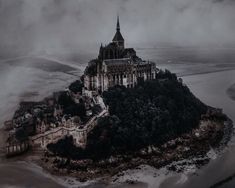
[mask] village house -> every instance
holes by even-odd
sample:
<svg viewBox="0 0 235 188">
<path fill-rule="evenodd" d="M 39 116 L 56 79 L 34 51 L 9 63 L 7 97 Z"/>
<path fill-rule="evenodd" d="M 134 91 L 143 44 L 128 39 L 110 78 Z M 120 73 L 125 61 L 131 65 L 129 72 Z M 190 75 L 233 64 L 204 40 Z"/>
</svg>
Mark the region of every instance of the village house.
<svg viewBox="0 0 235 188">
<path fill-rule="evenodd" d="M 64 115 L 61 122 L 64 127 L 69 127 L 67 128 L 72 127 L 78 127 L 80 125 L 81 121 L 79 117 L 77 116 L 72 117 L 68 115 Z"/>
</svg>

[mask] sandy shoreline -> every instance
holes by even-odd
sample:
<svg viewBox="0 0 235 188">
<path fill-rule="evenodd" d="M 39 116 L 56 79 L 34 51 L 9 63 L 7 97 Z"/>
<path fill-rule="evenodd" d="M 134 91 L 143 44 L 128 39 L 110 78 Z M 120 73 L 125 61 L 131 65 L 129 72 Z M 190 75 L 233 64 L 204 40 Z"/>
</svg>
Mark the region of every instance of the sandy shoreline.
<svg viewBox="0 0 235 188">
<path fill-rule="evenodd" d="M 186 152 L 186 155 L 183 155 L 183 149 L 181 155 L 179 151 L 175 151 L 175 149 L 166 149 L 170 146 L 165 146 L 165 149 L 161 152 L 167 154 L 157 159 L 159 159 L 169 157 L 168 160 L 156 161 L 156 154 L 146 154 L 140 157 L 136 158 L 131 156 L 132 160 L 126 161 L 126 163 L 120 160 L 119 164 L 122 163 L 121 168 L 112 169 L 113 164 L 106 163 L 102 166 L 98 168 L 98 174 L 78 173 L 65 170 L 55 170 L 51 165 L 54 159 L 52 158 L 51 162 L 45 163 L 44 151 L 40 150 L 33 150 L 21 156 L 13 158 L 7 159 L 3 159 L 4 163 L 16 163 L 21 161 L 33 168 L 37 169 L 47 177 L 52 180 L 57 182 L 63 187 L 68 187 L 79 186 L 92 188 L 93 187 L 99 187 L 115 188 L 124 187 L 129 188 L 133 187 L 138 188 L 144 188 L 149 187 L 146 181 L 143 181 L 146 177 L 140 175 L 141 172 L 146 173 L 146 168 L 149 174 L 151 172 L 147 177 L 158 178 L 162 178 L 163 175 L 166 177 L 168 173 L 180 173 L 190 166 L 194 166 L 197 168 L 209 162 L 211 156 L 208 156 L 208 152 L 210 149 L 209 145 L 201 144 L 201 140 L 197 143 L 190 140 L 188 141 L 192 141 L 186 144 L 189 148 L 196 147 Z M 215 130 L 219 131 L 224 130 L 224 125 L 222 128 L 220 124 L 218 129 Z M 210 138 L 213 143 L 216 138 L 210 134 Z M 171 157 L 168 155 L 171 153 L 175 153 L 179 155 Z M 195 135 L 185 135 L 186 139 L 192 136 L 196 139 Z M 156 171 L 162 171 L 163 168 L 164 173 L 162 174 L 157 174 Z M 5 131 L 1 130 L 0 134 L 5 135 Z M 205 140 L 210 139 L 206 137 L 202 140 L 206 144 Z M 185 161 L 180 164 L 174 161 Z M 93 170 L 93 171 L 97 170 L 97 166 Z M 96 166 L 97 164 L 93 164 L 92 167 Z M 226 137 L 227 141 L 230 138 Z M 169 141 L 168 145 L 171 144 Z M 133 175 L 136 173 L 138 175 Z"/>
<path fill-rule="evenodd" d="M 96 163 L 92 164 L 85 164 L 89 167 L 86 172 L 82 171 L 71 171 L 73 170 L 55 168 L 53 165 L 55 159 L 58 159 L 58 157 L 53 157 L 45 158 L 42 152 L 35 155 L 29 154 L 25 159 L 26 161 L 34 163 L 38 165 L 44 169 L 46 173 L 49 173 L 56 176 L 61 177 L 68 176 L 74 180 L 70 180 L 70 184 L 77 184 L 78 182 L 83 185 L 92 184 L 89 186 L 100 184 L 106 187 L 118 187 L 120 183 L 122 188 L 125 185 L 129 187 L 133 186 L 142 188 L 149 187 L 138 178 L 125 178 L 128 177 L 126 173 L 128 171 L 141 171 L 141 166 L 146 165 L 150 168 L 159 169 L 165 168 L 168 173 L 172 171 L 173 172 L 179 173 L 185 170 L 189 166 L 194 165 L 197 169 L 209 162 L 210 157 L 207 153 L 211 150 L 210 146 L 213 142 L 218 149 L 219 144 L 217 138 L 218 133 L 221 133 L 225 128 L 224 126 L 213 124 L 218 128 L 212 127 L 216 130 L 213 134 L 212 132 L 203 138 L 198 139 L 193 135 L 184 135 L 185 138 L 194 137 L 194 140 L 186 140 L 186 145 L 191 149 L 186 152 L 182 149 L 178 150 L 178 148 L 174 149 L 168 149 L 168 147 L 175 147 L 169 142 L 161 152 L 165 154 L 159 157 L 154 153 L 145 154 L 145 155 L 137 157 L 132 156 L 126 157 L 124 161 L 123 160 L 119 161 L 117 167 L 112 167 L 116 164 L 107 162 L 101 165 Z M 176 161 L 184 161 L 184 162 L 176 164 Z M 233 126 L 230 124 L 226 124 L 231 128 Z M 228 141 L 230 137 L 226 137 L 226 141 Z M 184 145 L 177 147 L 181 148 L 185 146 Z M 208 131 L 212 131 L 211 127 Z M 222 140 L 220 137 L 219 142 Z M 205 144 L 201 144 L 202 141 Z M 156 178 L 156 175 L 152 176 Z M 170 154 L 175 153 L 172 155 Z"/>
</svg>

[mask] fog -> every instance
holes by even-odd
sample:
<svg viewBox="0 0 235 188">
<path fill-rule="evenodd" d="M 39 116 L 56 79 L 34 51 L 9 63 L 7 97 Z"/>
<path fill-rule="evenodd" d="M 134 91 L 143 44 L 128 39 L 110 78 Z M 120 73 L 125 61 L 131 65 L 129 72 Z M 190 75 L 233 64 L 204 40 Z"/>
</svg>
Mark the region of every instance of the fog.
<svg viewBox="0 0 235 188">
<path fill-rule="evenodd" d="M 166 44 L 187 45 L 230 45 L 235 43 L 235 16 L 234 12 L 235 6 L 235 2 L 231 0 L 129 0 L 101 0 L 97 1 L 91 0 L 0 0 L 0 52 L 1 56 L 12 54 L 59 53 L 64 50 L 73 51 L 85 51 L 88 49 L 96 49 L 102 42 L 106 43 L 110 41 L 114 35 L 117 12 L 120 16 L 121 26 L 122 32 L 127 43 L 131 45 L 137 44 L 139 47 L 141 44 L 154 45 Z"/>
<path fill-rule="evenodd" d="M 211 50 L 211 46 L 235 46 L 235 0 L 103 0 L 0 0 L 0 129 L 3 125 L 3 121 L 11 119 L 20 101 L 40 100 L 56 91 L 65 89 L 72 81 L 77 80 L 89 60 L 97 56 L 99 45 L 110 42 L 115 32 L 117 14 L 119 14 L 122 33 L 128 46 L 141 47 L 161 47 L 166 45 L 183 46 L 187 48 L 155 49 L 138 49 L 138 56 L 155 61 L 160 68 L 166 68 L 178 74 L 198 74 L 208 72 L 233 69 L 235 64 L 234 48 L 228 49 Z M 234 74 L 225 72 L 215 74 L 189 77 L 188 83 L 193 92 L 206 103 L 223 109 L 233 119 L 234 104 L 227 96 L 225 91 L 230 85 L 234 85 Z M 22 173 L 31 173 L 32 179 L 28 178 L 27 185 L 41 186 L 40 182 L 49 182 L 41 173 L 29 172 L 27 165 L 12 164 L 9 168 L 8 164 L 0 166 L 0 174 L 10 172 L 14 180 L 9 182 L 18 187 L 25 184 Z M 225 156 L 231 164 L 225 165 L 221 172 L 234 172 L 234 155 L 230 152 Z M 204 173 L 214 177 L 205 176 L 211 182 L 215 183 L 218 174 L 226 174 L 215 171 L 213 165 Z M 187 46 L 210 46 L 205 50 L 201 48 L 196 52 Z M 204 176 L 197 176 L 193 182 L 206 182 Z M 6 185 L 0 182 L 0 188 Z M 217 167 L 224 163 L 218 162 Z"/>
</svg>

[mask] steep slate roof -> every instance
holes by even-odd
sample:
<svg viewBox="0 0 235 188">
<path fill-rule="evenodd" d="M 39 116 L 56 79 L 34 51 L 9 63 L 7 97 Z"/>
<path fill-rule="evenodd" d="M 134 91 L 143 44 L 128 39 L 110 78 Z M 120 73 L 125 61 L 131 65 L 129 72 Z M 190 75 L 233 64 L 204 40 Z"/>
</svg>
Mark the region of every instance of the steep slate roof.
<svg viewBox="0 0 235 188">
<path fill-rule="evenodd" d="M 128 54 L 128 53 L 132 54 L 136 54 L 136 50 L 135 52 L 134 48 L 128 48 L 124 49 L 124 50 L 122 55 L 124 56 Z"/>
<path fill-rule="evenodd" d="M 117 44 L 114 42 L 109 43 L 107 46 L 103 47 L 107 49 L 108 48 L 117 48 Z"/>
<path fill-rule="evenodd" d="M 118 15 L 117 20 L 116 33 L 112 41 L 114 42 L 115 41 L 124 41 L 124 39 L 120 31 L 120 25 L 119 21 L 119 17 Z"/>
<path fill-rule="evenodd" d="M 120 31 L 118 30 L 117 30 L 115 35 L 112 41 L 124 41 L 124 39 Z"/>
</svg>

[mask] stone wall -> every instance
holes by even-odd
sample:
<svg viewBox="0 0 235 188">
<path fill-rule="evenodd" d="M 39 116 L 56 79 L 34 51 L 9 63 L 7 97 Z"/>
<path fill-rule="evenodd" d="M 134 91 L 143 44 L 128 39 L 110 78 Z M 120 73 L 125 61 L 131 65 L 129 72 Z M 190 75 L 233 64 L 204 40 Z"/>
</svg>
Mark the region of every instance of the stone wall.
<svg viewBox="0 0 235 188">
<path fill-rule="evenodd" d="M 86 142 L 86 138 L 88 133 L 95 127 L 97 123 L 97 119 L 102 116 L 106 115 L 108 112 L 105 108 L 100 114 L 95 116 L 89 120 L 86 124 L 83 129 L 79 129 L 78 127 L 67 127 L 63 126 L 55 128 L 46 132 L 42 134 L 40 134 L 30 137 L 29 142 L 31 146 L 35 147 L 39 147 L 46 148 L 47 144 L 52 143 L 54 143 L 66 136 L 73 136 L 75 144 L 82 147 L 85 146 Z"/>
<path fill-rule="evenodd" d="M 7 145 L 6 148 L 6 156 L 9 157 L 20 154 L 28 150 L 29 148 L 29 143 L 26 139 L 25 141 L 12 143 Z"/>
</svg>

